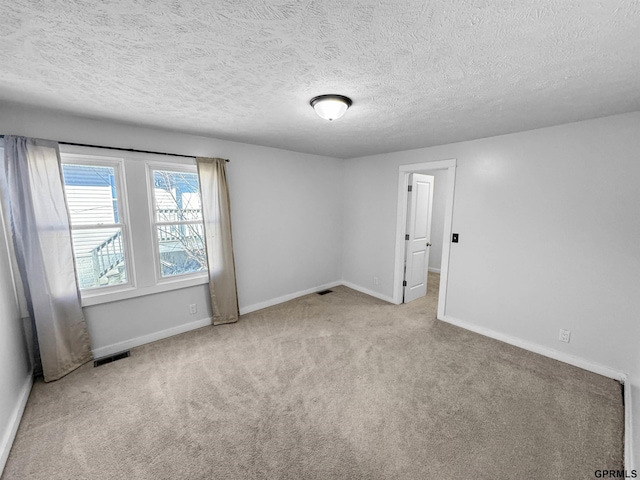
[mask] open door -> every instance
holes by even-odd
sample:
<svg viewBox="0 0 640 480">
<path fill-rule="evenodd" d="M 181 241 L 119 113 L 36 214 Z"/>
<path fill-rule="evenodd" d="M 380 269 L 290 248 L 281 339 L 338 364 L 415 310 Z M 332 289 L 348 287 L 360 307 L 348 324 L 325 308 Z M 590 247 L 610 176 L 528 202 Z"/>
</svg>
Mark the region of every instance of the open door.
<svg viewBox="0 0 640 480">
<path fill-rule="evenodd" d="M 407 227 L 405 239 L 405 260 L 404 293 L 403 302 L 407 303 L 426 295 L 428 274 L 429 254 L 431 243 L 431 224 L 434 176 L 412 173 L 409 184 L 407 220 Z"/>
</svg>

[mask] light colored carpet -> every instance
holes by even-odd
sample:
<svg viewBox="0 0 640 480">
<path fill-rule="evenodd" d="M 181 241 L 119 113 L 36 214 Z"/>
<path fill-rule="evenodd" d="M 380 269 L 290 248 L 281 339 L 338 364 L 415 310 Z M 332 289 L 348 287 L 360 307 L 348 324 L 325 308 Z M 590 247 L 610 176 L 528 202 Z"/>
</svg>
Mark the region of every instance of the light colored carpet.
<svg viewBox="0 0 640 480">
<path fill-rule="evenodd" d="M 132 357 L 96 368 L 88 364 L 62 380 L 49 384 L 36 381 L 2 479 L 416 479 L 591 479 L 596 469 L 622 469 L 623 410 L 620 389 L 616 382 L 435 320 L 436 287 L 425 299 L 396 307 L 341 286 L 326 296 L 310 295 L 242 317 L 238 324 L 205 328 L 132 350 Z M 431 286 L 437 287 L 437 275 L 432 275 Z"/>
</svg>

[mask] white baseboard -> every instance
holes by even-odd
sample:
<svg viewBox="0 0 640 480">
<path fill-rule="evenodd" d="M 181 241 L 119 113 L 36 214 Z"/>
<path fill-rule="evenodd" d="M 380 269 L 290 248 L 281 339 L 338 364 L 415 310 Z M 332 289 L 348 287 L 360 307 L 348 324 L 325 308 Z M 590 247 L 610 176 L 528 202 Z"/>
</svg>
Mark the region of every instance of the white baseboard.
<svg viewBox="0 0 640 480">
<path fill-rule="evenodd" d="M 296 292 L 245 307 L 240 307 L 240 314 L 242 315 L 286 302 L 302 296 L 314 293 L 326 289 L 343 285 L 347 287 L 360 292 L 391 303 L 394 303 L 392 298 L 382 294 L 343 280 L 329 283 L 308 289 Z"/>
<path fill-rule="evenodd" d="M 139 346 L 176 335 L 207 326 L 212 324 L 212 319 L 209 317 L 204 319 L 199 320 L 167 329 L 138 337 L 132 339 L 93 349 L 93 355 L 96 359 L 131 349 L 131 348 Z"/>
<path fill-rule="evenodd" d="M 19 396 L 18 401 L 10 417 L 8 426 L 2 437 L 0 444 L 0 476 L 1 476 L 5 466 L 22 417 L 33 385 L 33 378 L 31 373 L 30 373 L 23 386 Z"/>
<path fill-rule="evenodd" d="M 539 354 L 619 381 L 625 384 L 625 466 L 628 472 L 633 468 L 632 427 L 632 410 L 631 385 L 627 383 L 627 375 L 623 373 L 595 363 L 527 341 L 483 327 L 472 324 L 450 316 L 444 316 L 440 320 L 474 332 Z M 193 322 L 114 344 L 98 348 L 93 350 L 94 357 L 99 358 L 192 330 L 211 325 L 211 318 L 204 318 Z M 390 303 L 394 303 L 392 298 L 344 280 L 328 283 L 323 285 L 275 298 L 267 301 L 240 308 L 241 315 L 286 302 L 293 299 L 319 291 L 341 285 Z M 30 375 L 22 390 L 19 401 L 11 418 L 9 427 L 3 436 L 0 446 L 0 476 L 5 465 L 32 387 L 33 380 Z"/>
<path fill-rule="evenodd" d="M 435 268 L 429 267 L 428 270 L 430 272 L 439 274 L 441 273 L 441 269 L 437 268 Z"/>
<path fill-rule="evenodd" d="M 542 355 L 619 381 L 624 384 L 624 401 L 625 405 L 624 412 L 625 421 L 624 448 L 625 469 L 629 472 L 634 468 L 633 447 L 633 434 L 631 386 L 628 382 L 628 377 L 625 373 L 617 371 L 602 365 L 530 342 L 483 327 L 477 326 L 450 316 L 444 316 L 440 320 L 474 332 Z"/>
<path fill-rule="evenodd" d="M 212 324 L 212 318 L 203 319 L 145 335 L 121 342 L 93 349 L 94 358 L 99 358 L 128 350 L 132 348 L 176 335 L 192 330 L 204 327 Z M 297 292 L 263 302 L 246 307 L 240 308 L 240 314 L 242 315 L 271 306 L 291 300 L 298 297 L 340 285 L 342 283 L 338 281 Z"/>
<path fill-rule="evenodd" d="M 341 284 L 347 287 L 360 292 L 368 295 L 382 300 L 391 303 L 395 303 L 391 297 L 382 294 L 360 286 L 347 281 L 342 280 Z"/>
<path fill-rule="evenodd" d="M 299 297 L 341 285 L 343 282 L 336 281 L 308 289 L 296 292 L 262 302 L 257 303 L 252 305 L 240 308 L 240 314 L 242 315 L 246 314 L 269 307 L 292 300 Z"/>
<path fill-rule="evenodd" d="M 626 380 L 626 374 L 612 369 L 608 367 L 562 352 L 558 351 L 515 337 L 505 334 L 483 327 L 472 324 L 447 315 L 440 320 L 480 334 L 542 355 L 613 379 L 623 382 Z"/>
<path fill-rule="evenodd" d="M 631 472 L 636 467 L 635 462 L 639 461 L 639 459 L 633 457 L 637 454 L 633 448 L 633 421 L 632 412 L 633 408 L 632 399 L 632 387 L 627 377 L 627 381 L 624 382 L 624 397 L 625 407 L 624 411 L 625 419 L 624 450 L 624 460 L 625 462 L 624 467 L 627 472 Z M 640 468 L 640 464 L 636 466 Z"/>
</svg>

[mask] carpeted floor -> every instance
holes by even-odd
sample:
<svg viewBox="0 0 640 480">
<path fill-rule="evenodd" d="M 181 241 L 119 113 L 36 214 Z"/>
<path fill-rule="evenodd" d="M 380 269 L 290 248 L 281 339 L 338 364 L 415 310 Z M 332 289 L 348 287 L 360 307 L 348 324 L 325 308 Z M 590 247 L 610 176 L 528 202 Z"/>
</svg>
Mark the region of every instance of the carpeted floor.
<svg viewBox="0 0 640 480">
<path fill-rule="evenodd" d="M 592 479 L 596 469 L 622 469 L 623 410 L 620 387 L 617 382 L 481 336 L 435 320 L 437 276 L 431 276 L 429 296 L 406 305 L 394 306 L 341 286 L 325 296 L 310 295 L 242 317 L 238 324 L 205 328 L 132 350 L 132 357 L 96 368 L 89 364 L 56 383 L 35 383 L 2 479 L 319 479 Z"/>
</svg>

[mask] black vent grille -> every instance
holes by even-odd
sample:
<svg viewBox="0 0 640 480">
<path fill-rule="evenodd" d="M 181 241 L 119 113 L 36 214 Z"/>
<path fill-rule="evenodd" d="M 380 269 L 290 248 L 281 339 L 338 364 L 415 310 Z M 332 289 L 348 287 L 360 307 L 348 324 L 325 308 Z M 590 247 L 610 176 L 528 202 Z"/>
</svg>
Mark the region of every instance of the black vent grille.
<svg viewBox="0 0 640 480">
<path fill-rule="evenodd" d="M 326 290 L 324 290 L 316 293 L 319 295 L 325 295 L 329 293 L 332 293 L 332 290 L 328 289 Z"/>
<path fill-rule="evenodd" d="M 94 360 L 94 368 L 125 358 L 130 357 L 130 351 L 125 351 L 108 356 L 98 359 Z"/>
</svg>

